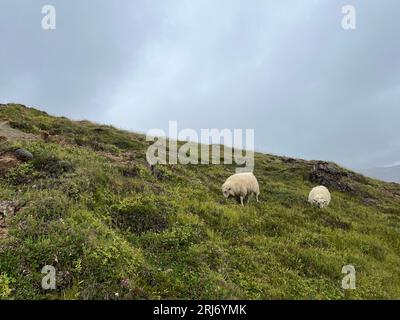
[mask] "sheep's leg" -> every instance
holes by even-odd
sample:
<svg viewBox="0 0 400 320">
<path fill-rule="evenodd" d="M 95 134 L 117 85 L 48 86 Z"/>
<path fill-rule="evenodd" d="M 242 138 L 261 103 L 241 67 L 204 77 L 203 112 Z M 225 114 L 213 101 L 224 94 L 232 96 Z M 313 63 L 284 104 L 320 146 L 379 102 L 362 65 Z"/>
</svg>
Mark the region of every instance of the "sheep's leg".
<svg viewBox="0 0 400 320">
<path fill-rule="evenodd" d="M 243 201 L 243 196 L 240 196 L 241 205 L 244 206 Z"/>
<path fill-rule="evenodd" d="M 258 199 L 259 194 L 257 192 L 256 197 L 256 201 L 259 202 L 259 197 Z"/>
<path fill-rule="evenodd" d="M 235 198 L 236 202 L 239 203 L 240 203 L 240 196 L 236 195 Z"/>
</svg>

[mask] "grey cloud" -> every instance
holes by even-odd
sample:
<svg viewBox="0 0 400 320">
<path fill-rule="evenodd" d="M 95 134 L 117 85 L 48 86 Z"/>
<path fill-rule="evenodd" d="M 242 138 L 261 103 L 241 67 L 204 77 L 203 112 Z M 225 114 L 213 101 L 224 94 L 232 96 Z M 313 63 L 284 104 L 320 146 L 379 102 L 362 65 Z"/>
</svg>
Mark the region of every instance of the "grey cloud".
<svg viewBox="0 0 400 320">
<path fill-rule="evenodd" d="M 180 128 L 254 128 L 256 133 L 256 148 L 261 151 L 311 159 L 332 160 L 353 168 L 378 166 L 400 161 L 399 135 L 400 61 L 400 4 L 394 0 L 319 1 L 315 0 L 293 1 L 156 1 L 46 1 L 57 8 L 57 31 L 45 32 L 40 27 L 42 1 L 5 1 L 0 3 L 0 9 L 7 14 L 0 24 L 0 30 L 4 47 L 0 52 L 1 69 L 0 92 L 2 99 L 34 105 L 53 113 L 110 123 L 123 128 L 144 132 L 155 127 L 166 129 L 169 120 L 178 120 Z M 341 6 L 352 3 L 357 8 L 357 31 L 344 31 L 341 27 Z"/>
</svg>

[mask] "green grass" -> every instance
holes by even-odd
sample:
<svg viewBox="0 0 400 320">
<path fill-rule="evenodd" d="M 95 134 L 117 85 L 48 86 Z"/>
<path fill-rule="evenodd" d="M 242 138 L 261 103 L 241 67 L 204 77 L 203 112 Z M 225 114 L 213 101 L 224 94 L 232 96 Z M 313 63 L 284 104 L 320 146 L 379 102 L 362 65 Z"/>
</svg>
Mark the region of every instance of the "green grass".
<svg viewBox="0 0 400 320">
<path fill-rule="evenodd" d="M 346 193 L 332 190 L 332 204 L 322 211 L 307 204 L 308 193 L 315 184 L 308 180 L 313 163 L 305 161 L 290 162 L 281 157 L 256 153 L 254 172 L 259 181 L 261 189 L 260 203 L 252 202 L 244 208 L 222 197 L 219 187 L 234 170 L 233 165 L 179 165 L 158 167 L 164 177 L 157 180 L 145 165 L 145 152 L 149 144 L 143 136 L 88 122 L 74 122 L 64 118 L 53 117 L 34 109 L 12 104 L 0 107 L 0 120 L 7 119 L 14 128 L 38 135 L 44 129 L 52 136 L 50 141 L 7 141 L 0 144 L 0 156 L 20 146 L 33 153 L 34 159 L 7 171 L 0 176 L 0 201 L 13 200 L 26 205 L 13 216 L 7 218 L 8 237 L 0 240 L 0 299 L 239 299 L 400 299 L 400 186 L 367 178 L 351 182 L 361 193 Z M 57 290 L 41 289 L 41 268 L 52 264 L 57 270 Z M 342 266 L 353 264 L 357 272 L 355 291 L 341 289 Z M 366 193 L 378 202 L 365 204 L 363 197 Z"/>
</svg>

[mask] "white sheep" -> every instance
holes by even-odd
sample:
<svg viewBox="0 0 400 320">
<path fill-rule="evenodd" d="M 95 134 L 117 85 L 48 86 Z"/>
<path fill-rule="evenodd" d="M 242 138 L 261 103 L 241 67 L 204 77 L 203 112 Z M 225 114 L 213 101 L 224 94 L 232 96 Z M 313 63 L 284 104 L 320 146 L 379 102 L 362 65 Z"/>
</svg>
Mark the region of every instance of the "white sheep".
<svg viewBox="0 0 400 320">
<path fill-rule="evenodd" d="M 324 208 L 328 206 L 331 200 L 331 196 L 329 190 L 324 186 L 317 186 L 312 189 L 309 194 L 308 201 L 310 203 L 314 205 L 318 205 L 320 208 Z"/>
<path fill-rule="evenodd" d="M 258 197 L 260 193 L 258 181 L 252 172 L 248 172 L 244 173 L 238 173 L 230 176 L 225 182 L 222 186 L 222 192 L 225 198 L 229 198 L 230 196 L 234 197 L 238 201 L 240 200 L 241 205 L 244 206 L 243 201 L 247 199 L 247 204 L 249 201 L 251 196 L 255 193 L 257 202 L 259 202 Z"/>
</svg>

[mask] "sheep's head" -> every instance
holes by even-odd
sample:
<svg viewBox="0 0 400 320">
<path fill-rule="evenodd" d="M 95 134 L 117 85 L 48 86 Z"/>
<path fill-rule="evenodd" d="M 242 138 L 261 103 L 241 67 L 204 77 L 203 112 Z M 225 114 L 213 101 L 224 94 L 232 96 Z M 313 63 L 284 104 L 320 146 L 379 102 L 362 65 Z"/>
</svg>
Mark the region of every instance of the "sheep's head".
<svg viewBox="0 0 400 320">
<path fill-rule="evenodd" d="M 322 201 L 318 201 L 320 202 L 318 203 L 320 208 L 324 208 L 328 206 L 328 202 L 325 200 L 320 200 Z"/>
<path fill-rule="evenodd" d="M 320 208 L 324 208 L 328 206 L 328 201 L 323 197 L 316 197 L 313 202 Z"/>
<path fill-rule="evenodd" d="M 234 193 L 230 185 L 228 184 L 224 184 L 222 187 L 222 192 L 225 198 L 228 198 L 230 196 L 234 196 Z"/>
</svg>

